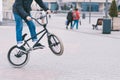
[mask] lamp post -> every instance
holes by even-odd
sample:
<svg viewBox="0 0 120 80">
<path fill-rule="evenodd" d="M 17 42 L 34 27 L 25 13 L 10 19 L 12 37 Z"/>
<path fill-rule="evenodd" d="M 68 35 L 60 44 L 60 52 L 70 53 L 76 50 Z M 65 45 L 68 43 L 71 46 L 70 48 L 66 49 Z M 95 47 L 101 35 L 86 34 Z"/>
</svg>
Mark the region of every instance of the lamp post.
<svg viewBox="0 0 120 80">
<path fill-rule="evenodd" d="M 85 19 L 85 10 L 83 9 L 85 5 L 85 0 L 83 0 L 83 6 L 81 8 L 83 12 L 82 14 L 82 18 Z"/>
<path fill-rule="evenodd" d="M 2 10 L 2 0 L 0 0 L 0 25 L 2 22 L 2 17 L 3 19 Z"/>
<path fill-rule="evenodd" d="M 91 0 L 89 0 L 90 4 L 89 5 L 89 23 L 91 23 Z"/>
<path fill-rule="evenodd" d="M 108 0 L 106 0 L 105 5 L 106 3 L 105 13 L 105 17 L 108 18 Z"/>
<path fill-rule="evenodd" d="M 56 0 L 56 3 L 57 1 L 59 11 L 61 11 L 61 2 L 63 1 L 59 0 Z"/>
<path fill-rule="evenodd" d="M 76 8 L 78 8 L 78 0 L 76 0 Z"/>
</svg>

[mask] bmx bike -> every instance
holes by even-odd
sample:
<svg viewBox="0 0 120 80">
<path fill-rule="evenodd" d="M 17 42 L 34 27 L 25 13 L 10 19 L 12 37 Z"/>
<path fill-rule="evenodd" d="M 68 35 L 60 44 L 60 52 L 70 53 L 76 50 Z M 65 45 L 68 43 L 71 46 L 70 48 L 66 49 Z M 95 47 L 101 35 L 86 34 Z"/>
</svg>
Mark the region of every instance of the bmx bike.
<svg viewBox="0 0 120 80">
<path fill-rule="evenodd" d="M 28 35 L 27 34 L 26 32 L 22 37 L 22 38 L 24 42 L 24 44 L 22 46 L 25 48 L 26 45 L 27 47 L 26 51 L 24 51 L 18 48 L 17 45 L 15 45 L 9 49 L 7 57 L 10 64 L 11 64 L 15 67 L 22 67 L 26 65 L 28 61 L 30 56 L 30 52 L 34 50 L 40 49 L 42 48 L 34 48 L 33 46 L 39 42 L 43 37 L 45 37 L 46 34 L 47 38 L 48 45 L 50 49 L 54 54 L 59 56 L 63 54 L 64 48 L 62 41 L 54 34 L 49 32 L 46 26 L 47 26 L 48 22 L 48 19 L 47 14 L 43 17 L 44 16 L 37 18 L 33 18 L 33 17 L 31 18 L 41 26 L 43 26 L 43 29 L 41 30 L 36 34 L 37 36 L 40 35 L 40 37 L 39 37 L 37 42 L 32 46 L 28 43 L 32 38 L 33 37 L 31 37 L 27 39 L 24 38 Z M 39 20 L 43 18 L 46 18 L 46 23 L 44 24 L 42 24 Z"/>
</svg>

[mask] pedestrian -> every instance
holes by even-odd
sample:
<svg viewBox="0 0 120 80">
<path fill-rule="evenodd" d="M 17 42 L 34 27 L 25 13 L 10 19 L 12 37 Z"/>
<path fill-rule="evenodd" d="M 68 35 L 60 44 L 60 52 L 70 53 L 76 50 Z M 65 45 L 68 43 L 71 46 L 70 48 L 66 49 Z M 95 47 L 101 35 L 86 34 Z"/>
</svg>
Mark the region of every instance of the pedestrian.
<svg viewBox="0 0 120 80">
<path fill-rule="evenodd" d="M 70 23 L 70 30 L 72 28 L 73 16 L 72 17 L 73 13 L 72 15 L 72 10 L 71 8 L 67 15 L 67 20 L 66 24 L 66 28 L 67 30 Z"/>
<path fill-rule="evenodd" d="M 35 26 L 32 20 L 30 12 L 31 10 L 31 5 L 33 1 L 34 0 L 15 0 L 14 4 L 13 5 L 13 12 L 16 24 L 16 39 L 18 48 L 23 49 L 21 50 L 25 50 L 26 49 L 22 46 L 24 42 L 23 43 L 22 36 L 23 24 L 22 20 L 24 20 L 28 27 L 32 38 L 32 41 L 35 42 L 37 41 L 36 30 Z M 50 11 L 44 4 L 42 0 L 35 0 L 37 4 L 47 12 L 50 13 Z M 34 46 L 35 47 L 45 47 L 41 44 L 39 43 Z"/>
<path fill-rule="evenodd" d="M 80 13 L 78 9 L 77 7 L 73 12 L 73 21 L 72 30 L 76 24 L 76 29 L 78 29 L 78 26 L 80 17 Z"/>
</svg>

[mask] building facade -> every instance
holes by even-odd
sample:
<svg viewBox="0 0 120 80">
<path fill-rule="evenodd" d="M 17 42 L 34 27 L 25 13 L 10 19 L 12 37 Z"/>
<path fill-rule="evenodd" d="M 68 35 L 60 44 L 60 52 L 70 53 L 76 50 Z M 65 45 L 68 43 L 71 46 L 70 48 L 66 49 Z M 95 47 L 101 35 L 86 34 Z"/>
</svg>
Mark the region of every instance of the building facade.
<svg viewBox="0 0 120 80">
<path fill-rule="evenodd" d="M 90 10 L 93 12 L 100 12 L 104 11 L 105 7 L 105 4 L 106 0 L 44 0 L 45 4 L 46 2 L 48 7 L 49 6 L 50 9 L 53 10 L 59 10 L 60 7 L 62 10 L 69 10 L 71 8 L 75 8 L 75 7 L 79 8 L 79 10 L 87 12 Z M 108 0 L 108 4 L 110 7 L 110 5 L 112 1 L 113 0 Z M 59 6 L 58 4 L 59 2 Z M 52 2 L 49 2 L 50 1 Z"/>
<path fill-rule="evenodd" d="M 69 10 L 71 8 L 75 8 L 75 7 L 79 8 L 79 10 L 87 12 L 87 11 L 91 10 L 93 12 L 103 12 L 105 9 L 106 0 L 43 0 L 46 6 L 50 8 L 48 9 L 55 10 Z M 3 0 L 3 11 L 10 10 L 12 9 L 12 5 L 14 1 L 15 0 Z M 34 2 L 33 1 L 32 8 L 34 10 L 39 9 L 38 5 Z M 118 10 L 120 10 L 120 0 L 116 0 L 118 6 Z M 108 4 L 110 7 L 110 5 L 112 1 L 113 0 L 108 0 Z"/>
<path fill-rule="evenodd" d="M 45 4 L 52 10 L 68 10 L 72 7 L 73 8 L 77 7 L 78 8 L 82 11 L 87 12 L 90 10 L 92 11 L 90 12 L 104 12 L 105 10 L 106 4 L 106 0 L 44 0 Z M 117 5 L 118 7 L 118 11 L 120 11 L 120 0 L 116 0 Z M 108 0 L 108 5 L 110 8 L 110 4 L 112 3 L 112 0 Z"/>
</svg>

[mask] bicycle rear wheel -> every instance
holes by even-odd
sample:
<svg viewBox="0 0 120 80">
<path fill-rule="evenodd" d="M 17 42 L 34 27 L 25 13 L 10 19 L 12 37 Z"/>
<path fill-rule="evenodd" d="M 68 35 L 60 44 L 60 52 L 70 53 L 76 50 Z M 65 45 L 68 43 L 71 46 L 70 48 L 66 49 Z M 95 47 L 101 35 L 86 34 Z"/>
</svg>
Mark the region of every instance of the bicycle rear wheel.
<svg viewBox="0 0 120 80">
<path fill-rule="evenodd" d="M 53 53 L 59 56 L 63 54 L 64 48 L 62 41 L 54 34 L 50 34 L 48 37 L 48 41 L 49 47 Z"/>
<path fill-rule="evenodd" d="M 26 64 L 27 64 L 29 58 L 29 54 L 22 51 L 23 50 L 18 49 L 18 47 L 16 46 L 12 46 L 14 47 L 11 47 L 8 53 L 8 57 L 7 55 L 8 59 L 8 60 L 10 63 L 11 64 L 15 67 L 22 67 Z"/>
</svg>

